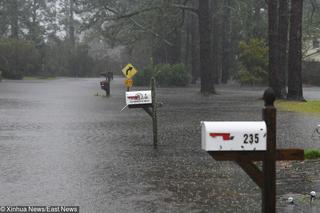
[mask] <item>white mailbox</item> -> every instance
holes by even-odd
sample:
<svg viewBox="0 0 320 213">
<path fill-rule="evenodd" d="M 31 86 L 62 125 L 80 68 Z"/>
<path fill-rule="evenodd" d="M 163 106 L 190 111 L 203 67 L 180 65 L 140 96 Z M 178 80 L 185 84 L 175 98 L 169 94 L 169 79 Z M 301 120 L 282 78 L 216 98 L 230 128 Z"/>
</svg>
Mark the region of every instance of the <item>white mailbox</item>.
<svg viewBox="0 0 320 213">
<path fill-rule="evenodd" d="M 128 106 L 146 104 L 152 104 L 152 97 L 151 90 L 146 90 L 148 91 L 136 91 L 126 92 L 126 103 Z"/>
<path fill-rule="evenodd" d="M 201 124 L 201 137 L 202 149 L 206 151 L 261 151 L 266 150 L 266 142 L 267 134 L 266 125 L 264 121 L 256 122 L 212 122 L 203 121 Z"/>
</svg>

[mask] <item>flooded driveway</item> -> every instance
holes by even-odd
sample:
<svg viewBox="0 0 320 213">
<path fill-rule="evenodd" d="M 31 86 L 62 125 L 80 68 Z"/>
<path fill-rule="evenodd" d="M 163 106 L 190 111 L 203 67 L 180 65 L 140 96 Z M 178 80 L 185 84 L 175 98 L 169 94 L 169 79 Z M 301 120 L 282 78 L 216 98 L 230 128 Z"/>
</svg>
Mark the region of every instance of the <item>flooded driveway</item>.
<svg viewBox="0 0 320 213">
<path fill-rule="evenodd" d="M 235 163 L 214 161 L 211 157 L 200 149 L 200 120 L 261 120 L 261 110 L 263 103 L 260 98 L 263 92 L 262 88 L 217 87 L 218 95 L 210 97 L 201 97 L 198 88 L 158 88 L 158 99 L 165 104 L 159 109 L 159 147 L 155 151 L 152 146 L 152 127 L 150 117 L 141 109 L 129 109 L 119 112 L 124 106 L 124 79 L 115 78 L 111 86 L 111 98 L 102 97 L 103 92 L 99 88 L 99 79 L 67 79 L 24 81 L 5 81 L 0 83 L 0 205 L 80 205 L 80 212 L 96 213 L 159 212 L 261 212 L 261 195 L 259 189 Z M 320 192 L 320 162 L 316 160 L 303 162 L 279 163 L 277 184 L 279 212 L 320 212 L 320 201 L 316 200 L 310 205 L 307 193 L 313 190 Z M 278 112 L 278 148 L 320 148 L 320 141 L 311 140 L 313 130 L 320 121 L 319 116 L 284 112 Z M 305 88 L 305 97 L 311 99 L 320 98 L 320 88 Z M 287 196 L 295 196 L 296 205 L 290 205 L 286 203 Z"/>
</svg>

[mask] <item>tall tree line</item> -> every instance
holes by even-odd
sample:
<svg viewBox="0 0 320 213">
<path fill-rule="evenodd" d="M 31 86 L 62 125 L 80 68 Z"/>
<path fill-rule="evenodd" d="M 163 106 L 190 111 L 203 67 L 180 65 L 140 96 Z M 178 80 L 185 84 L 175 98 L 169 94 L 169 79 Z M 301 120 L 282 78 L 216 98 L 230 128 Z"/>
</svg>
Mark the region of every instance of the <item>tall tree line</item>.
<svg viewBox="0 0 320 213">
<path fill-rule="evenodd" d="M 89 49 L 87 44 L 79 40 L 79 36 L 81 25 L 81 18 L 75 19 L 77 10 L 81 5 L 77 4 L 75 0 L 62 0 L 58 1 L 54 0 L 4 0 L 0 2 L 0 61 L 0 69 L 6 77 L 13 78 L 20 78 L 24 75 L 57 75 L 76 76 L 93 75 L 98 72 L 92 69 L 94 62 L 94 58 L 90 57 L 88 53 Z"/>
<path fill-rule="evenodd" d="M 54 72 L 60 70 L 56 74 L 69 74 L 73 76 L 81 76 L 83 72 L 76 62 L 77 58 L 86 56 L 89 51 L 83 38 L 88 37 L 87 41 L 94 40 L 105 43 L 112 47 L 120 47 L 124 49 L 122 53 L 139 66 L 144 67 L 151 61 L 155 64 L 173 64 L 184 63 L 192 76 L 192 84 L 200 81 L 202 94 L 210 94 L 215 93 L 215 84 L 224 83 L 237 78 L 239 67 L 241 50 L 239 43 L 250 43 L 251 38 L 269 42 L 269 84 L 275 91 L 278 98 L 303 99 L 301 75 L 303 0 L 161 0 L 157 1 L 149 0 L 113 0 L 109 1 L 91 0 L 62 0 L 58 1 L 50 0 L 2 0 L 0 4 L 0 37 L 31 41 L 38 53 L 41 61 L 40 72 Z M 319 0 L 309 0 L 307 6 L 307 21 L 311 19 L 307 33 L 314 33 L 311 28 L 316 28 L 316 20 L 320 19 L 317 15 Z M 63 50 L 63 56 L 52 59 L 59 50 Z"/>
<path fill-rule="evenodd" d="M 303 0 L 291 0 L 290 4 L 292 8 L 289 8 L 289 0 L 269 0 L 268 4 L 269 16 L 269 85 L 275 92 L 277 98 L 285 98 L 297 100 L 304 100 L 302 89 L 302 32 Z M 288 95 L 286 91 L 286 81 L 288 84 Z M 288 36 L 289 38 L 289 46 L 288 43 Z M 289 23 L 290 28 L 287 27 Z M 286 76 L 288 76 L 287 81 Z"/>
</svg>

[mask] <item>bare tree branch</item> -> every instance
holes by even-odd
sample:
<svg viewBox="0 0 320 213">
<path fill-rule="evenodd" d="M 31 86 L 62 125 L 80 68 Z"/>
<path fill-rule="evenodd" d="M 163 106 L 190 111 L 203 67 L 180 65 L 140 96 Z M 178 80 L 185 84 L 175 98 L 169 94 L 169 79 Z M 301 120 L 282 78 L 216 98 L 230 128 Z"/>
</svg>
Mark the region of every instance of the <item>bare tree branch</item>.
<svg viewBox="0 0 320 213">
<path fill-rule="evenodd" d="M 151 29 L 144 26 L 138 22 L 130 16 L 127 16 L 127 17 L 133 24 L 141 29 L 146 32 L 148 32 L 156 37 L 161 39 L 162 40 L 169 46 L 173 46 L 173 44 L 166 39 L 162 37 L 162 36 L 155 32 Z M 105 4 L 104 8 L 109 11 L 113 13 L 117 16 L 119 17 L 119 13 L 115 10 L 109 7 L 108 8 Z M 135 13 L 138 14 L 140 13 Z"/>
<path fill-rule="evenodd" d="M 135 24 L 137 26 L 143 30 L 150 33 L 156 37 L 161 39 L 169 46 L 173 46 L 173 44 L 166 39 L 161 37 L 159 34 L 150 29 L 145 27 L 136 21 L 132 18 L 130 16 L 129 20 Z"/>
<path fill-rule="evenodd" d="M 160 9 L 161 11 L 161 8 L 159 7 L 153 7 L 147 8 L 124 15 L 120 15 L 116 10 L 105 5 L 106 6 L 104 6 L 106 10 L 111 12 L 116 16 L 108 19 L 110 20 L 121 19 L 126 18 L 130 20 L 133 24 L 141 29 L 146 32 L 148 32 L 155 36 L 156 37 L 161 39 L 169 46 L 173 46 L 173 44 L 171 42 L 164 38 L 162 36 L 151 29 L 144 26 L 133 18 L 131 17 L 138 15 L 142 13 Z M 189 11 L 195 13 L 197 16 L 198 14 L 198 9 L 186 5 L 189 1 L 190 0 L 185 0 L 182 5 L 178 4 L 173 4 L 169 6 L 169 7 L 181 9 L 183 10 L 182 16 L 182 20 L 180 24 L 180 26 L 184 24 L 185 11 Z"/>
<path fill-rule="evenodd" d="M 118 15 L 118 12 L 115 10 L 111 8 L 106 5 L 104 5 L 104 7 L 106 10 L 111 12 L 115 14 L 113 15 Z"/>
<path fill-rule="evenodd" d="M 173 4 L 172 7 L 181 9 L 186 10 L 192 12 L 196 14 L 198 14 L 198 9 L 188 6 L 184 5 L 177 4 Z"/>
<path fill-rule="evenodd" d="M 175 31 L 178 29 L 176 28 L 181 28 L 183 25 L 185 21 L 185 15 L 186 13 L 184 9 L 182 9 L 182 11 L 181 22 L 177 25 L 179 26 L 174 27 L 174 29 L 173 29 L 166 34 L 169 35 Z M 185 0 L 183 3 L 183 5 L 186 5 L 187 4 L 189 0 Z"/>
<path fill-rule="evenodd" d="M 127 14 L 123 15 L 117 16 L 117 19 L 125 18 L 129 18 L 133 16 L 138 15 L 142 13 L 151 11 L 161 9 L 160 7 L 150 7 L 152 8 L 147 8 L 137 11 Z"/>
</svg>

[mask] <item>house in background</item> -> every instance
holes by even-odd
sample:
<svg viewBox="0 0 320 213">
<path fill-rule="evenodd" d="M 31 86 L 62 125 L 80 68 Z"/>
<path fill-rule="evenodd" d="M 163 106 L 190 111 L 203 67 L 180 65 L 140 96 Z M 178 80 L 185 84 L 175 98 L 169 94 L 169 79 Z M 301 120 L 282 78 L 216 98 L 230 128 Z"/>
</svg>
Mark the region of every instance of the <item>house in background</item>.
<svg viewBox="0 0 320 213">
<path fill-rule="evenodd" d="M 311 40 L 306 42 L 307 44 L 306 43 L 307 50 L 304 57 L 304 61 L 315 61 L 320 62 L 320 39 L 316 38 L 315 38 Z"/>
<path fill-rule="evenodd" d="M 313 85 L 320 86 L 320 39 L 314 38 L 306 42 L 305 45 L 307 48 L 307 52 L 306 50 L 304 56 L 303 61 L 302 73 L 303 79 L 303 83 Z"/>
</svg>

